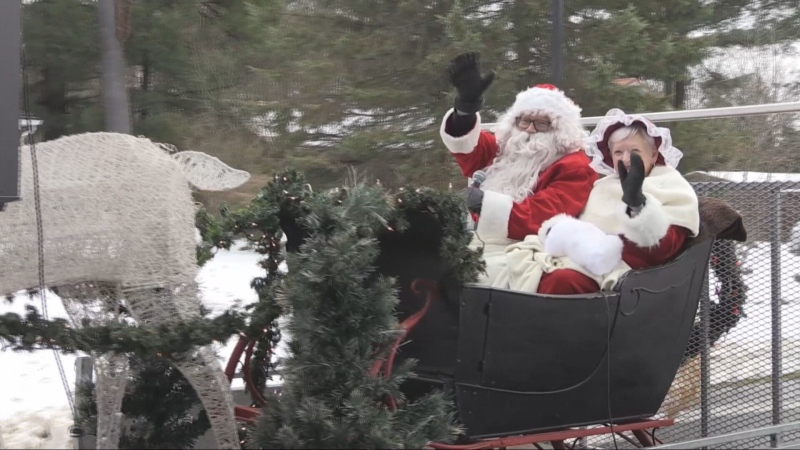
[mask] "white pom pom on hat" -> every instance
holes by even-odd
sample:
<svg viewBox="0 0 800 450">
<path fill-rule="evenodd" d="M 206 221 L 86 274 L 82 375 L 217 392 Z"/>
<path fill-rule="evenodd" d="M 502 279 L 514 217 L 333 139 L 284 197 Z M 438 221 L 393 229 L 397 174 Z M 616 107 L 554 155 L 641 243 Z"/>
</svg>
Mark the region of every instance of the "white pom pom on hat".
<svg viewBox="0 0 800 450">
<path fill-rule="evenodd" d="M 517 117 L 523 113 L 529 111 L 534 111 L 559 116 L 571 121 L 580 121 L 582 109 L 564 94 L 565 93 L 552 84 L 539 84 L 517 94 L 516 99 L 512 107 L 507 110 L 506 115 L 512 117 Z"/>
</svg>

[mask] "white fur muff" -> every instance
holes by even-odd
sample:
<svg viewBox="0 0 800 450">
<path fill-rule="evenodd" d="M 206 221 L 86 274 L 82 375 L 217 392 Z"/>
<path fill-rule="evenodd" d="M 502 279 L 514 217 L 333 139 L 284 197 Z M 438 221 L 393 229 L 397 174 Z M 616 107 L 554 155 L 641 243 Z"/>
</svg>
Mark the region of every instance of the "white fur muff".
<svg viewBox="0 0 800 450">
<path fill-rule="evenodd" d="M 544 222 L 539 232 L 540 239 L 544 246 L 545 252 L 557 257 L 567 257 L 594 275 L 601 276 L 609 273 L 619 265 L 622 259 L 623 242 L 619 236 L 607 234 L 595 225 L 564 214 L 560 214 Z"/>
</svg>

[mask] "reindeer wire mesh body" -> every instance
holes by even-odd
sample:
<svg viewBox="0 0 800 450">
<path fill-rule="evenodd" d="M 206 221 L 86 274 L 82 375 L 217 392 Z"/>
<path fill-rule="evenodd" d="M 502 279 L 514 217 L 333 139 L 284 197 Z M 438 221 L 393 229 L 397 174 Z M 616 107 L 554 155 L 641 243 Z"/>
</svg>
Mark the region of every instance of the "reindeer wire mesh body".
<svg viewBox="0 0 800 450">
<path fill-rule="evenodd" d="M 195 211 L 190 185 L 206 190 L 227 190 L 242 184 L 249 179 L 249 174 L 231 168 L 215 158 L 199 152 L 180 152 L 171 154 L 162 147 L 146 139 L 116 133 L 87 133 L 36 144 L 42 216 L 45 280 L 48 287 L 57 289 L 74 325 L 85 319 L 96 325 L 119 319 L 116 310 L 122 301 L 140 325 L 171 324 L 197 317 L 201 314 L 196 282 Z M 33 172 L 29 146 L 23 146 L 21 152 L 21 200 L 7 205 L 0 218 L 0 293 L 7 294 L 38 287 L 38 240 L 33 192 Z M 206 410 L 220 448 L 239 448 L 239 439 L 233 413 L 233 401 L 228 384 L 211 347 L 204 347 L 173 362 L 193 386 Z M 95 392 L 98 410 L 97 448 L 117 448 L 120 436 L 121 406 L 128 375 L 126 355 L 97 355 Z"/>
</svg>

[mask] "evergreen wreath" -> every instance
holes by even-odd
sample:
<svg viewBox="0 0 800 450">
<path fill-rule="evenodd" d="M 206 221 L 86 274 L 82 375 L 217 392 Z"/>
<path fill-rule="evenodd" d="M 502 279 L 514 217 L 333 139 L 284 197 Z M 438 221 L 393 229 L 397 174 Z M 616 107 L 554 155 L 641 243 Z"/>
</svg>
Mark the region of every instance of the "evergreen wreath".
<svg viewBox="0 0 800 450">
<path fill-rule="evenodd" d="M 283 374 L 285 380 L 280 396 L 269 395 L 257 427 L 248 439 L 249 446 L 265 448 L 418 448 L 433 440 L 450 441 L 459 431 L 454 422 L 452 403 L 440 392 L 410 402 L 404 398 L 399 385 L 409 376 L 413 361 L 408 361 L 378 377 L 370 369 L 389 354 L 396 339 L 402 335 L 395 313 L 398 298 L 394 281 L 380 272 L 378 262 L 381 251 L 381 237 L 415 231 L 426 243 L 438 238 L 441 257 L 455 266 L 446 270 L 454 280 L 472 281 L 483 267 L 478 254 L 465 249 L 469 238 L 462 221 L 466 208 L 457 195 L 407 187 L 396 193 L 355 181 L 350 185 L 323 193 L 305 196 L 299 204 L 284 204 L 294 209 L 282 216 L 291 252 L 287 256 L 290 270 L 276 297 L 287 315 L 286 327 L 292 335 Z M 439 227 L 414 227 L 419 219 L 438 223 Z M 282 200 L 301 197 L 287 189 Z"/>
<path fill-rule="evenodd" d="M 716 279 L 715 293 L 719 301 L 710 305 L 709 332 L 709 347 L 713 346 L 721 337 L 735 327 L 743 314 L 743 306 L 746 301 L 746 295 L 747 287 L 744 282 L 739 260 L 736 254 L 736 243 L 729 240 L 715 240 L 712 247 L 711 257 L 709 262 Z M 697 320 L 694 324 L 687 347 L 684 353 L 682 364 L 699 354 L 703 340 L 703 325 L 702 320 Z"/>
<path fill-rule="evenodd" d="M 265 276 L 253 278 L 251 285 L 258 295 L 258 301 L 245 308 L 251 310 L 249 324 L 244 334 L 250 341 L 244 363 L 246 385 L 252 400 L 251 406 L 263 406 L 266 384 L 276 370 L 272 355 L 281 337 L 277 320 L 283 313 L 283 309 L 276 299 L 277 289 L 286 275 L 279 269 L 284 260 L 283 250 L 280 243 L 284 234 L 287 234 L 287 249 L 294 251 L 298 238 L 292 235 L 295 230 L 286 225 L 290 217 L 299 217 L 307 214 L 307 200 L 313 195 L 303 175 L 294 170 L 290 169 L 275 174 L 272 180 L 265 186 L 246 208 L 232 211 L 225 207 L 221 208 L 222 226 L 208 228 L 212 237 L 223 237 L 214 243 L 221 248 L 229 249 L 234 238 L 246 238 L 250 249 L 264 256 L 258 263 L 265 271 Z"/>
</svg>

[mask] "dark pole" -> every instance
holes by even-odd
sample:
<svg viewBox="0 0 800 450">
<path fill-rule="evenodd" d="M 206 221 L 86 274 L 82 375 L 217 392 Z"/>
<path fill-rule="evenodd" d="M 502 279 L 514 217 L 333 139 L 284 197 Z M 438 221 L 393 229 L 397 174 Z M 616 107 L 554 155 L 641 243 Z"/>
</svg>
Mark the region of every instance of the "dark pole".
<svg viewBox="0 0 800 450">
<path fill-rule="evenodd" d="M 563 89 L 563 45 L 564 39 L 563 34 L 564 12 L 564 0 L 552 0 L 552 62 L 553 66 L 552 71 L 552 83 L 558 87 Z"/>
<path fill-rule="evenodd" d="M 21 0 L 2 0 L 0 4 L 0 66 L 0 211 L 6 203 L 19 200 L 20 140 L 21 136 L 19 124 L 20 115 L 21 83 Z"/>
<path fill-rule="evenodd" d="M 98 0 L 98 8 L 102 45 L 102 65 L 104 102 L 107 131 L 126 134 L 130 134 L 131 130 L 129 107 L 125 82 L 123 48 L 116 35 L 115 6 L 115 0 Z"/>
</svg>

